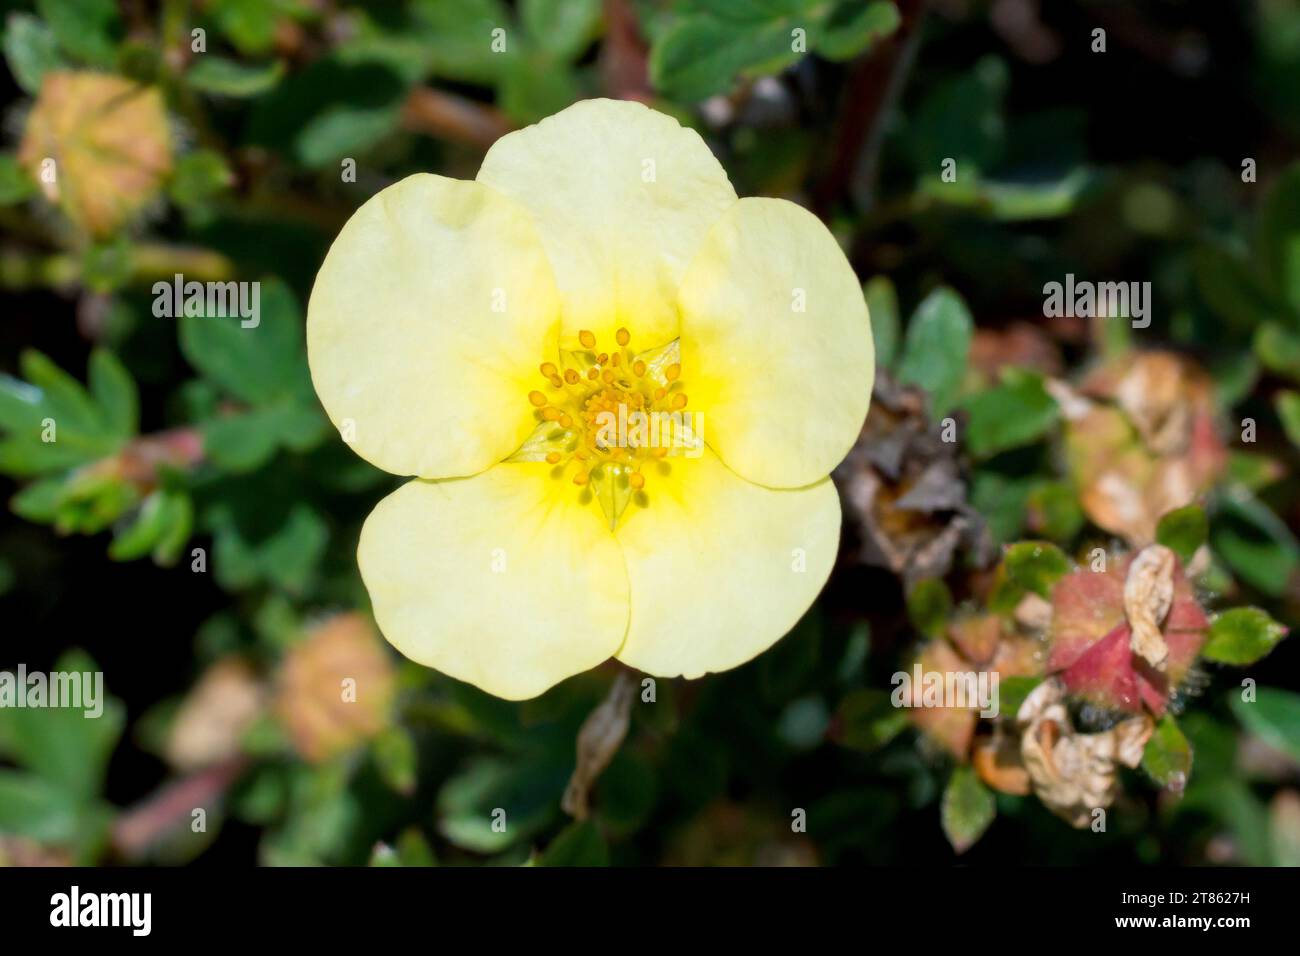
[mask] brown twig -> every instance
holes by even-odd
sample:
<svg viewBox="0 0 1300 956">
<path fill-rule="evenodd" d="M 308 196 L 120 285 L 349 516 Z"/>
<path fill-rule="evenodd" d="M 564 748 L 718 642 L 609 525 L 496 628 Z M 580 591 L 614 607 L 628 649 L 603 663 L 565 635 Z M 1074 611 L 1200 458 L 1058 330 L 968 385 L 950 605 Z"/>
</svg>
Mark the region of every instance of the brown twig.
<svg viewBox="0 0 1300 956">
<path fill-rule="evenodd" d="M 418 87 L 409 94 L 402 111 L 402 125 L 408 130 L 485 149 L 506 133 L 513 129 L 513 124 L 497 109 L 450 93 L 426 87 Z"/>
<path fill-rule="evenodd" d="M 876 158 L 883 140 L 888 118 L 901 92 L 917 49 L 926 0 L 899 0 L 900 25 L 894 34 L 873 47 L 852 65 L 841 97 L 830 163 L 813 191 L 813 208 L 824 218 L 848 192 L 857 178 L 862 199 L 869 201 L 875 176 Z"/>
<path fill-rule="evenodd" d="M 187 824 L 195 809 L 211 810 L 247 767 L 247 757 L 237 756 L 165 785 L 144 801 L 120 815 L 112 827 L 111 841 L 115 850 L 128 860 L 138 859 L 167 834 Z"/>
<path fill-rule="evenodd" d="M 629 0 L 605 0 L 603 7 L 606 26 L 605 38 L 600 51 L 599 65 L 604 87 L 609 96 L 622 99 L 649 100 L 653 95 L 648 76 L 648 46 L 640 34 L 637 18 Z"/>
</svg>

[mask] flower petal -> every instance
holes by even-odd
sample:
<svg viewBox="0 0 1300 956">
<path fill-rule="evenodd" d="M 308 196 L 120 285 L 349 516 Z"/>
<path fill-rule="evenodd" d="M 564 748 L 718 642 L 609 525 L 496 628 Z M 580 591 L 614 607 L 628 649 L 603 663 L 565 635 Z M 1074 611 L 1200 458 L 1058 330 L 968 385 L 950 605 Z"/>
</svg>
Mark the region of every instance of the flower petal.
<svg viewBox="0 0 1300 956">
<path fill-rule="evenodd" d="M 527 212 L 482 184 L 422 174 L 404 179 L 368 200 L 344 226 L 322 265 L 310 299 L 307 326 L 308 355 L 314 384 L 328 415 L 355 451 L 371 463 L 396 474 L 438 478 L 474 474 L 515 452 L 535 425 L 526 394 L 539 383 L 538 364 L 556 351 L 559 306 L 549 265 Z"/>
<path fill-rule="evenodd" d="M 749 198 L 738 201 L 714 226 L 682 282 L 682 377 L 693 407 L 706 414 L 704 438 L 729 466 L 746 479 L 775 487 L 800 487 L 824 477 L 840 462 L 855 441 L 867 413 L 874 376 L 874 351 L 867 308 L 858 280 L 831 234 L 813 214 L 785 200 Z"/>
<path fill-rule="evenodd" d="M 470 478 L 433 482 L 411 481 L 380 502 L 363 526 L 358 552 L 361 573 L 372 600 L 375 617 L 386 639 L 407 657 L 508 700 L 531 698 L 569 676 L 589 669 L 613 655 L 625 635 L 628 612 L 627 577 L 618 548 L 594 505 L 581 503 L 572 483 L 554 476 L 548 465 L 501 464 Z"/>
<path fill-rule="evenodd" d="M 512 197 L 532 211 L 552 263 L 564 305 L 563 331 L 567 342 L 583 329 L 592 330 L 606 349 L 620 325 L 630 328 L 636 349 L 661 345 L 678 335 L 677 287 L 711 223 L 737 199 L 725 172 L 698 134 L 680 126 L 676 120 L 636 102 L 597 99 L 580 102 L 533 126 L 501 137 L 487 153 L 477 179 Z"/>
<path fill-rule="evenodd" d="M 676 458 L 648 471 L 644 503 L 628 507 L 616 531 L 627 565 L 631 591 L 631 616 L 627 639 L 617 655 L 624 663 L 656 675 L 693 677 L 738 666 L 765 650 L 790 630 L 815 599 L 829 575 L 837 553 L 841 515 L 837 493 L 828 479 L 803 489 L 777 490 L 755 485 L 734 474 L 707 448 L 699 459 Z"/>
</svg>

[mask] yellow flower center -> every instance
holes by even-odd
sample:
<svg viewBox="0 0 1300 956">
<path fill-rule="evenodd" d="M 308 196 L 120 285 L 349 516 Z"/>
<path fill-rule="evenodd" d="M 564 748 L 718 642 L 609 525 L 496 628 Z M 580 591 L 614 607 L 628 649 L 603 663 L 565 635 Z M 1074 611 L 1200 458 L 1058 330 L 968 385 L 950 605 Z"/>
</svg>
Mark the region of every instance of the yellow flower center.
<svg viewBox="0 0 1300 956">
<path fill-rule="evenodd" d="M 630 349 L 630 331 L 620 327 L 613 351 L 602 351 L 594 333 L 584 330 L 579 333 L 580 350 L 562 351 L 563 368 L 548 360 L 538 367 L 548 390 L 532 390 L 528 396 L 539 422 L 538 429 L 513 460 L 542 460 L 554 466 L 554 477 L 568 476 L 583 494 L 598 499 L 612 528 L 632 500 L 645 506 L 647 478 L 654 466 L 665 467 L 667 457 L 698 455 L 702 447 L 701 416 L 686 411 L 689 400 L 682 387 L 677 341 L 638 355 Z"/>
</svg>

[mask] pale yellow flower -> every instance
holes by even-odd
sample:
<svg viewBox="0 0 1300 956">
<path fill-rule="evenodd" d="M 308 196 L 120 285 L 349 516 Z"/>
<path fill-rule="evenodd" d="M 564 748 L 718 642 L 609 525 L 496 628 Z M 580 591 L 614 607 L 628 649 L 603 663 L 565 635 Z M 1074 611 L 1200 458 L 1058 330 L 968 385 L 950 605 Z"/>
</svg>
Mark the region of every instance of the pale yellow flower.
<svg viewBox="0 0 1300 956">
<path fill-rule="evenodd" d="M 501 139 L 490 149 L 474 182 L 415 174 L 372 197 L 347 222 L 320 269 L 309 305 L 308 346 L 313 380 L 327 413 L 357 454 L 386 471 L 417 477 L 379 503 L 362 530 L 358 560 L 382 632 L 404 655 L 504 698 L 526 699 L 613 656 L 651 675 L 694 677 L 744 664 L 783 636 L 811 604 L 831 571 L 839 542 L 840 506 L 828 474 L 851 447 L 867 411 L 874 367 L 869 319 L 858 281 L 831 234 L 815 216 L 789 201 L 737 197 L 724 171 L 696 133 L 638 103 L 592 99 Z M 602 411 L 688 413 L 702 444 L 612 440 Z"/>
</svg>

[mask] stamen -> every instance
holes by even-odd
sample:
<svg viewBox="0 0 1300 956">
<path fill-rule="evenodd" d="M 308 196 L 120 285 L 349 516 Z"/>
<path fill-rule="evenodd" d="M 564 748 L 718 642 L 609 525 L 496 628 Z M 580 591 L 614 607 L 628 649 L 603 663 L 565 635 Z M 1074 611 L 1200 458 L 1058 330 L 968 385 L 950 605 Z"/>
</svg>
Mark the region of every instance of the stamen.
<svg viewBox="0 0 1300 956">
<path fill-rule="evenodd" d="M 632 488 L 636 490 L 640 490 L 644 488 L 645 482 L 644 476 L 639 472 L 632 472 L 628 477 L 629 483 Z"/>
<path fill-rule="evenodd" d="M 559 452 L 551 452 L 546 455 L 546 461 L 551 465 L 559 463 L 562 457 Z"/>
<path fill-rule="evenodd" d="M 589 479 L 589 475 L 587 471 L 581 470 L 575 474 L 573 480 L 574 484 L 581 486 L 586 485 Z"/>
<path fill-rule="evenodd" d="M 548 362 L 541 364 L 540 369 L 541 374 L 548 379 L 555 377 L 558 371 L 557 366 L 551 362 Z"/>
<path fill-rule="evenodd" d="M 630 340 L 630 333 L 628 329 L 624 328 L 619 328 L 616 333 L 616 340 L 619 346 L 623 347 L 627 346 Z"/>
<path fill-rule="evenodd" d="M 681 371 L 681 366 L 677 362 L 668 366 L 664 371 L 665 378 L 670 383 L 675 381 L 680 377 Z"/>
<path fill-rule="evenodd" d="M 633 365 L 633 372 L 637 378 L 644 376 L 646 369 L 646 363 L 641 360 L 636 360 Z"/>
<path fill-rule="evenodd" d="M 672 403 L 672 408 L 675 410 L 679 410 L 685 407 L 687 404 L 688 399 L 686 393 L 679 393 L 674 396 Z"/>
<path fill-rule="evenodd" d="M 575 369 L 566 369 L 564 375 L 564 380 L 570 385 L 577 384 L 580 380 L 580 375 Z"/>
<path fill-rule="evenodd" d="M 596 341 L 595 335 L 591 331 L 585 330 L 579 331 L 579 340 L 583 347 L 589 349 L 594 348 Z"/>
<path fill-rule="evenodd" d="M 547 401 L 546 396 L 539 391 L 531 391 L 528 397 L 530 402 L 535 406 L 540 408 L 546 405 Z"/>
</svg>

